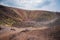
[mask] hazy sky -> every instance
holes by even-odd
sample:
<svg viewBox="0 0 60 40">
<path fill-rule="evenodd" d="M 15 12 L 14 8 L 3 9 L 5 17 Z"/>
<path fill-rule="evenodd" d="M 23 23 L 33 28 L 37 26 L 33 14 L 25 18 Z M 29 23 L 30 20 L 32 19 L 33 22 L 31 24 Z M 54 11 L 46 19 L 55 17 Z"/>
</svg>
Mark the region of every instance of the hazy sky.
<svg viewBox="0 0 60 40">
<path fill-rule="evenodd" d="M 60 13 L 60 0 L 0 0 L 0 4 L 2 5 L 6 5 L 7 6 L 20 8 L 30 10 L 42 10 L 55 11 L 59 11 Z"/>
</svg>

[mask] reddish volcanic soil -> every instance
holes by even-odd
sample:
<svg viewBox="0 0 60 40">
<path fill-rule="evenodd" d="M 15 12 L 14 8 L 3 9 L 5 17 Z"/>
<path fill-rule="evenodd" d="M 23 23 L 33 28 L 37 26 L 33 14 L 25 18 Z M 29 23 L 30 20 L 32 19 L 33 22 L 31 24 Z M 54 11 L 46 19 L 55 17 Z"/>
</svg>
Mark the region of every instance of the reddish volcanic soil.
<svg viewBox="0 0 60 40">
<path fill-rule="evenodd" d="M 60 40 L 60 12 L 39 11 L 39 10 L 32 11 L 30 10 L 29 12 L 28 10 L 17 9 L 17 8 L 10 8 L 10 7 L 5 7 L 5 6 L 0 5 L 0 24 L 2 24 L 3 26 L 0 25 L 0 40 Z M 6 20 L 6 19 L 9 19 L 9 20 Z M 13 19 L 12 21 L 11 19 Z M 2 22 L 1 22 L 2 21 Z M 3 23 L 3 24 L 2 23 Z M 7 24 L 8 24 L 8 25 Z M 11 27 L 10 27 L 11 26 Z"/>
<path fill-rule="evenodd" d="M 54 27 L 50 28 L 46 27 L 36 28 L 21 28 L 9 27 L 2 27 L 4 28 L 0 27 L 1 28 L 2 28 L 0 31 L 0 40 L 60 40 L 59 36 L 60 38 L 60 27 Z"/>
</svg>

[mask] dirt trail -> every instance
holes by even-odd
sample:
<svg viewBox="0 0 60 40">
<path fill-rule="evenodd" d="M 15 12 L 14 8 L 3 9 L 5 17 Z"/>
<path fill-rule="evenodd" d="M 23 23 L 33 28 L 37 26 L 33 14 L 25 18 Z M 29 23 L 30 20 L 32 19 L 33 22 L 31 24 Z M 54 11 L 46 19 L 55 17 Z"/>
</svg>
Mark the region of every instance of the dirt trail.
<svg viewBox="0 0 60 40">
<path fill-rule="evenodd" d="M 28 31 L 39 30 L 43 30 L 49 28 L 47 27 L 42 27 L 38 28 L 40 27 L 36 28 L 29 27 L 27 28 L 21 28 L 9 27 L 2 27 L 5 29 L 1 29 L 0 32 L 0 38 L 4 38 L 3 37 L 11 35 L 16 34 L 23 31 Z M 4 31 L 5 31 L 5 32 L 4 33 Z"/>
<path fill-rule="evenodd" d="M 2 28 L 2 29 L 0 29 L 0 40 L 56 40 L 52 38 L 53 36 L 49 34 L 54 33 L 53 35 L 55 35 L 56 31 L 58 32 L 58 31 L 60 31 L 60 27 L 57 27 L 57 29 L 54 28 L 49 28 L 49 27 L 28 27 L 28 28 L 16 28 L 16 27 L 0 27 L 0 28 Z M 50 36 L 49 35 L 50 35 Z M 51 36 L 51 37 L 50 37 Z"/>
</svg>

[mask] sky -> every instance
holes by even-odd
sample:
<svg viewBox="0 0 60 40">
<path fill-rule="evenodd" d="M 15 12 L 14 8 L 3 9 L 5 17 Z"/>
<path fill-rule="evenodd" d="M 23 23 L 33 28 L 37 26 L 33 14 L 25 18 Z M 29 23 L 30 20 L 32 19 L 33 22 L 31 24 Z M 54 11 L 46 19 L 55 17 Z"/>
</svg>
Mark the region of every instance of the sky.
<svg viewBox="0 0 60 40">
<path fill-rule="evenodd" d="M 18 8 L 22 9 L 31 10 L 44 10 L 51 11 L 60 12 L 60 0 L 0 0 L 0 5 L 5 5 L 6 6 Z"/>
</svg>

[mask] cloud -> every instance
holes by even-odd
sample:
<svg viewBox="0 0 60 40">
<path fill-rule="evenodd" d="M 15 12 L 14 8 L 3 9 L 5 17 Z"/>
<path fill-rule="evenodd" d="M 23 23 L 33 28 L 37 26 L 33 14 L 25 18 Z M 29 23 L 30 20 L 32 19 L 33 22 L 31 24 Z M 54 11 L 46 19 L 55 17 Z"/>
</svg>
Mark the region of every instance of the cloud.
<svg viewBox="0 0 60 40">
<path fill-rule="evenodd" d="M 21 9 L 33 10 L 42 10 L 55 11 L 60 11 L 59 7 L 57 6 L 59 6 L 56 1 L 58 0 L 0 0 L 0 4 L 12 7 L 23 8 Z"/>
<path fill-rule="evenodd" d="M 49 5 L 47 2 L 48 5 L 46 5 L 38 9 L 47 10 L 52 11 L 58 11 L 56 9 L 58 8 L 56 7 L 57 5 L 55 0 L 50 0 L 50 1 Z M 35 8 L 37 9 L 39 8 Z"/>
</svg>

